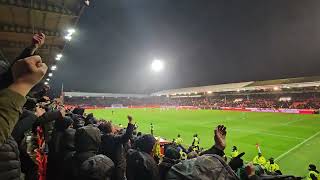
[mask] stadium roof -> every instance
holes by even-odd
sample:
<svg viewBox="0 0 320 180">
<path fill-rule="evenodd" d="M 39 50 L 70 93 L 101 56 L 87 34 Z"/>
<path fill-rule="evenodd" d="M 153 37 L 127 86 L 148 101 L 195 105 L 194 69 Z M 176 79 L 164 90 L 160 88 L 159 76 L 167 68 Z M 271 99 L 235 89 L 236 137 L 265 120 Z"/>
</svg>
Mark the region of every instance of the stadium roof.
<svg viewBox="0 0 320 180">
<path fill-rule="evenodd" d="M 23 49 L 29 45 L 33 34 L 36 33 L 42 32 L 46 34 L 46 42 L 44 46 L 39 49 L 39 54 L 48 65 L 55 63 L 54 58 L 56 54 L 61 52 L 65 44 L 64 36 L 66 32 L 67 28 L 73 27 L 78 21 L 84 6 L 82 0 L 33 0 L 29 1 L 13 0 L 0 0 L 0 60 L 6 59 L 10 62 L 21 53 Z"/>
<path fill-rule="evenodd" d="M 151 94 L 153 96 L 169 95 L 184 94 L 210 93 L 217 92 L 223 92 L 236 91 L 249 90 L 270 89 L 293 88 L 300 88 L 305 87 L 320 86 L 320 76 L 313 76 L 311 77 L 290 78 L 286 79 L 269 80 L 263 81 L 253 81 L 238 83 L 232 83 L 216 85 L 205 86 L 175 89 L 161 91 Z"/>
</svg>

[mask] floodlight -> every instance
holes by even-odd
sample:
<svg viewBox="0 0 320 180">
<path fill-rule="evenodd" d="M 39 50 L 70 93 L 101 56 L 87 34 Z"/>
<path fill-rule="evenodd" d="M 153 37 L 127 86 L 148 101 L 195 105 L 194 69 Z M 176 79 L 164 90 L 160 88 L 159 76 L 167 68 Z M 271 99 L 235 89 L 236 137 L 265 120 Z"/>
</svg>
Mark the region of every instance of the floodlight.
<svg viewBox="0 0 320 180">
<path fill-rule="evenodd" d="M 72 35 L 75 31 L 75 29 L 71 28 L 66 31 L 70 34 L 68 35 Z"/>
<path fill-rule="evenodd" d="M 50 81 L 49 77 L 48 79 L 47 77 L 46 81 Z"/>
<path fill-rule="evenodd" d="M 53 71 L 57 69 L 57 67 L 58 66 L 54 65 L 51 67 L 51 71 L 52 69 Z"/>
<path fill-rule="evenodd" d="M 69 34 L 64 37 L 64 38 L 69 41 L 72 39 L 71 34 L 70 36 Z"/>
<path fill-rule="evenodd" d="M 44 82 L 45 85 L 48 85 L 48 82 Z"/>
<path fill-rule="evenodd" d="M 163 70 L 164 66 L 164 64 L 162 60 L 157 59 L 153 60 L 153 61 L 151 65 L 151 69 L 155 72 L 159 72 Z"/>
<path fill-rule="evenodd" d="M 48 76 L 51 77 L 54 75 L 51 73 L 49 73 Z"/>
</svg>

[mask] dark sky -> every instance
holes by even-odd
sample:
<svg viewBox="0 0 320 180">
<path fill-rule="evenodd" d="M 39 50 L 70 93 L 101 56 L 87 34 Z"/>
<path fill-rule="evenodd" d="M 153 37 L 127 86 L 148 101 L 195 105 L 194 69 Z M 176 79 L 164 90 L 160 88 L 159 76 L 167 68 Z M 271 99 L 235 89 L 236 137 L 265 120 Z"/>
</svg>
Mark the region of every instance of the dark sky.
<svg viewBox="0 0 320 180">
<path fill-rule="evenodd" d="M 320 61 L 320 0 L 250 0 L 149 0 L 92 0 L 91 5 L 82 16 L 73 39 L 65 50 L 63 60 L 58 65 L 58 70 L 54 73 L 53 86 L 59 88 L 63 81 L 65 90 L 93 92 L 135 93 L 146 93 L 165 89 L 254 80 L 262 80 L 302 76 L 319 75 Z M 162 73 L 151 73 L 150 64 L 153 58 L 159 58 L 165 60 L 166 68 Z"/>
</svg>

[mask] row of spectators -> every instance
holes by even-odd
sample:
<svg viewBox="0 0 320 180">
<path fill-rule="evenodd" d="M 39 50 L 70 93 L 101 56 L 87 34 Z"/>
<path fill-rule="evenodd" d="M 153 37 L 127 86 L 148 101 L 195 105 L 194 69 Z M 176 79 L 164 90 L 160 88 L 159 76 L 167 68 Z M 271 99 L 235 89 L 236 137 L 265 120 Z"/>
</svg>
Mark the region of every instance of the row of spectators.
<svg viewBox="0 0 320 180">
<path fill-rule="evenodd" d="M 33 180 L 71 180 L 75 179 L 84 180 L 180 180 L 192 179 L 194 180 L 225 179 L 301 179 L 300 177 L 286 176 L 262 166 L 258 163 L 246 163 L 241 159 L 244 153 L 236 155 L 228 161 L 224 157 L 224 150 L 226 146 L 227 130 L 225 126 L 220 125 L 214 129 L 214 144 L 210 149 L 200 152 L 198 147 L 183 151 L 188 154 L 189 159 L 182 160 L 180 152 L 181 147 L 174 143 L 166 146 L 163 156 L 160 152 L 160 144 L 153 135 L 138 133 L 132 117 L 128 115 L 128 126 L 124 129 L 116 130 L 110 121 L 97 121 L 92 114 L 85 115 L 83 108 L 77 108 L 70 110 L 65 109 L 61 99 L 51 99 L 46 96 L 49 87 L 45 87 L 34 93 L 29 93 L 34 86 L 39 83 L 46 73 L 47 65 L 43 63 L 40 56 L 34 56 L 35 50 L 43 44 L 45 38 L 44 34 L 38 34 L 34 36 L 32 45 L 23 52 L 21 56 L 5 71 L 0 72 L 1 85 L 7 84 L 0 92 L 0 180 L 16 180 L 20 179 Z M 309 179 L 317 178 L 319 173 L 314 166 L 310 166 Z M 197 147 L 197 142 L 192 145 Z"/>
<path fill-rule="evenodd" d="M 106 97 L 65 97 L 65 103 L 71 105 L 94 106 L 110 107 L 115 104 L 120 104 L 124 106 L 153 106 L 157 105 L 164 106 L 194 106 L 206 108 L 213 108 L 217 109 L 221 107 L 231 107 L 244 108 L 248 107 L 253 108 L 271 108 L 308 109 L 320 109 L 320 93 L 300 93 L 290 94 L 255 94 L 251 95 L 215 96 L 184 97 L 148 97 L 144 98 Z"/>
</svg>

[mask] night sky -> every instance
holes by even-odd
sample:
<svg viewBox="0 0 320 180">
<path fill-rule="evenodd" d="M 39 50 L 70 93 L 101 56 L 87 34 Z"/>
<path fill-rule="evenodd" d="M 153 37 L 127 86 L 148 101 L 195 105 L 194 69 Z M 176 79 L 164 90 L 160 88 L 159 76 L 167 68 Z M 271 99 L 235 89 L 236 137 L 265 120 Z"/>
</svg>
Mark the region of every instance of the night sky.
<svg viewBox="0 0 320 180">
<path fill-rule="evenodd" d="M 86 9 L 77 27 L 77 32 L 65 50 L 63 60 L 58 63 L 58 70 L 54 73 L 53 86 L 59 89 L 62 82 L 66 91 L 104 92 L 123 93 L 150 93 L 158 90 L 254 80 L 263 80 L 303 76 L 319 75 L 320 61 L 320 0 L 250 0 L 223 0 L 219 1 L 213 0 L 92 0 L 90 7 Z M 150 63 L 155 58 L 163 59 L 167 65 L 162 73 L 155 73 L 150 70 Z"/>
</svg>

